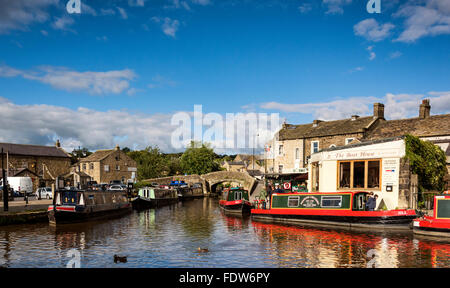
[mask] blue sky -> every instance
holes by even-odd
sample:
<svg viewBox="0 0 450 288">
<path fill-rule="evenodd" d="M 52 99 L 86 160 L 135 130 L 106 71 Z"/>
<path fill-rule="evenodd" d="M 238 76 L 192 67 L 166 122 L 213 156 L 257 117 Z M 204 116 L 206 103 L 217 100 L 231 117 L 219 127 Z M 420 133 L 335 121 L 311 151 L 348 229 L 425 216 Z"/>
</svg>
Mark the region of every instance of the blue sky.
<svg viewBox="0 0 450 288">
<path fill-rule="evenodd" d="M 120 140 L 122 145 L 138 148 L 158 144 L 163 150 L 171 151 L 167 135 L 170 128 L 170 116 L 177 111 L 193 112 L 193 104 L 203 104 L 203 112 L 227 113 L 250 112 L 278 113 L 290 123 L 306 123 L 318 118 L 326 120 L 337 119 L 355 114 L 371 115 L 373 102 L 385 102 L 387 118 L 416 117 L 421 99 L 430 97 L 433 114 L 450 113 L 450 1 L 442 0 L 381 1 L 382 14 L 368 14 L 365 0 L 282 1 L 194 0 L 130 0 L 116 1 L 82 0 L 82 14 L 69 14 L 66 10 L 67 0 L 4 0 L 0 5 L 0 103 L 6 103 L 0 112 L 9 116 L 0 129 L 0 142 L 48 144 L 60 137 L 64 147 L 86 146 L 92 149 L 107 148 Z M 129 120 L 99 124 L 117 113 Z M 87 118 L 82 121 L 59 120 L 51 117 L 57 117 Z M 97 123 L 88 127 L 73 127 L 91 121 Z M 21 120 L 33 125 L 24 131 Z"/>
</svg>

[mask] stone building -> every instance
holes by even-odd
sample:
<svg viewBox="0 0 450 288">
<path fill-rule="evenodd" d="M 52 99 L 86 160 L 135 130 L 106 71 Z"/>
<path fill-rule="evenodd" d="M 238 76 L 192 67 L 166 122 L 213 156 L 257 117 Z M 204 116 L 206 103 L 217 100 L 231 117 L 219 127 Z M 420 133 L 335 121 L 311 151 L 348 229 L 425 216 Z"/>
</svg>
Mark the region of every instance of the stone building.
<svg viewBox="0 0 450 288">
<path fill-rule="evenodd" d="M 39 187 L 48 187 L 55 183 L 57 177 L 70 171 L 71 159 L 69 154 L 60 147 L 59 141 L 57 141 L 54 146 L 46 146 L 22 144 L 0 143 L 0 150 L 3 148 L 5 154 L 5 160 L 3 160 L 9 164 L 4 168 L 8 170 L 8 177 L 27 176 L 32 178 L 34 191 Z M 4 163 L 0 163 L 1 168 Z"/>
<path fill-rule="evenodd" d="M 307 172 L 307 163 L 312 154 L 321 150 L 372 140 L 378 140 L 410 134 L 434 143 L 440 147 L 446 152 L 449 159 L 450 129 L 450 114 L 436 115 L 430 115 L 431 107 L 428 99 L 424 99 L 419 108 L 418 117 L 395 120 L 384 120 L 384 105 L 376 102 L 373 107 L 373 115 L 368 117 L 360 117 L 355 115 L 348 119 L 332 121 L 324 121 L 316 120 L 312 123 L 299 125 L 285 124 L 277 134 L 266 146 L 265 157 L 267 161 L 268 172 L 282 174 Z M 450 159 L 447 165 L 450 172 Z"/>
<path fill-rule="evenodd" d="M 323 149 L 346 145 L 356 140 L 363 138 L 366 133 L 379 122 L 384 120 L 384 105 L 380 103 L 375 103 L 373 116 L 361 117 L 354 115 L 350 118 L 341 120 L 329 121 L 314 120 L 313 123 L 300 125 L 284 124 L 282 128 L 272 140 L 266 144 L 266 151 L 265 156 L 268 168 L 268 173 L 275 173 L 279 174 L 292 173 L 305 173 L 310 155 Z"/>
<path fill-rule="evenodd" d="M 308 172 L 308 191 L 332 192 L 347 191 L 370 191 L 379 196 L 377 203 L 377 208 L 381 210 L 385 205 L 388 210 L 397 209 L 416 208 L 417 198 L 417 178 L 413 182 L 409 166 L 409 161 L 405 160 L 405 145 L 403 137 L 397 137 L 380 140 L 376 140 L 325 149 L 320 152 L 312 154 L 309 165 L 310 174 Z"/>
<path fill-rule="evenodd" d="M 95 181 L 99 184 L 103 183 L 108 184 L 114 180 L 119 180 L 123 183 L 131 182 L 135 182 L 137 175 L 137 163 L 120 149 L 117 145 L 115 149 L 107 150 L 99 150 L 85 158 L 80 159 L 79 163 L 76 164 L 79 166 L 79 171 L 88 175 Z"/>
</svg>

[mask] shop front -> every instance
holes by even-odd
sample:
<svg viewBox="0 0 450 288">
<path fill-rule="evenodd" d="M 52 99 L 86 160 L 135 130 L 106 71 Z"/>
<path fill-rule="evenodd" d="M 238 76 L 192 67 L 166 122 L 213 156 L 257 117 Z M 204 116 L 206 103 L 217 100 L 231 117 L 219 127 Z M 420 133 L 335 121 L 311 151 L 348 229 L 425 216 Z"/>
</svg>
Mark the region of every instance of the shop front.
<svg viewBox="0 0 450 288">
<path fill-rule="evenodd" d="M 404 167 L 402 158 L 405 156 L 405 144 L 403 139 L 399 138 L 385 140 L 373 141 L 338 147 L 327 149 L 311 155 L 309 166 L 308 191 L 316 192 L 368 191 L 378 195 L 377 205 L 377 209 L 397 209 L 410 208 L 413 206 L 410 188 L 410 179 L 404 179 L 410 177 L 409 167 Z"/>
</svg>

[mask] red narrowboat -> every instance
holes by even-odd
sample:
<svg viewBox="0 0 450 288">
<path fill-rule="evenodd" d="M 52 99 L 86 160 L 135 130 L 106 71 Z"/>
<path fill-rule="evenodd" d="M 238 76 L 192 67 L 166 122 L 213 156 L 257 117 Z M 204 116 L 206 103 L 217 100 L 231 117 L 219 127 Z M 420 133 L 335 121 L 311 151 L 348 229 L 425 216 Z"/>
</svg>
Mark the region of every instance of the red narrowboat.
<svg viewBox="0 0 450 288">
<path fill-rule="evenodd" d="M 413 219 L 417 218 L 417 214 L 415 210 L 411 209 L 405 209 L 374 211 L 366 211 L 366 204 L 368 192 L 360 191 L 353 191 L 351 192 L 337 192 L 297 193 L 275 193 L 271 195 L 270 201 L 266 207 L 259 207 L 251 210 L 252 219 L 264 221 L 277 222 L 282 222 L 296 224 L 306 224 L 332 226 L 340 226 L 360 228 L 403 229 L 409 229 Z"/>
<path fill-rule="evenodd" d="M 434 196 L 434 203 L 433 216 L 424 216 L 420 218 L 415 219 L 413 223 L 413 230 L 415 234 L 431 236 L 446 237 L 450 237 L 450 191 L 447 191 L 444 195 Z"/>
<path fill-rule="evenodd" d="M 233 188 L 229 189 L 226 189 L 223 191 L 222 198 L 219 202 L 219 206 L 226 212 L 236 214 L 249 214 L 253 206 L 249 200 L 249 195 L 248 191 L 240 188 Z"/>
</svg>

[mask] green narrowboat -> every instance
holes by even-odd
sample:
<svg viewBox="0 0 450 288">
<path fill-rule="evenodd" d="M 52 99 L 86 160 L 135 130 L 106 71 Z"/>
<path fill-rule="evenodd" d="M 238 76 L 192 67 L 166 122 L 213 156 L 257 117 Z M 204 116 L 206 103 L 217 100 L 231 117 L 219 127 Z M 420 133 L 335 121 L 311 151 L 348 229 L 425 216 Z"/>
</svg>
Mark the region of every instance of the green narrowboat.
<svg viewBox="0 0 450 288">
<path fill-rule="evenodd" d="M 139 210 L 150 208 L 155 208 L 179 202 L 178 201 L 178 194 L 176 189 L 169 189 L 153 187 L 144 187 L 139 189 L 137 197 L 132 200 L 132 205 L 134 209 Z"/>
<path fill-rule="evenodd" d="M 248 191 L 241 188 L 232 188 L 230 189 L 226 189 L 223 191 L 222 198 L 219 202 L 219 206 L 226 212 L 236 214 L 249 214 L 253 206 L 249 200 L 249 195 Z"/>
<path fill-rule="evenodd" d="M 366 211 L 366 203 L 369 192 L 359 191 L 354 191 L 350 192 L 340 192 L 294 193 L 273 193 L 268 204 L 251 210 L 252 219 L 277 222 L 318 224 L 330 226 L 341 226 L 367 228 L 391 228 L 408 229 L 413 219 L 417 217 L 416 211 L 412 209 L 405 209 L 374 211 Z"/>
</svg>

